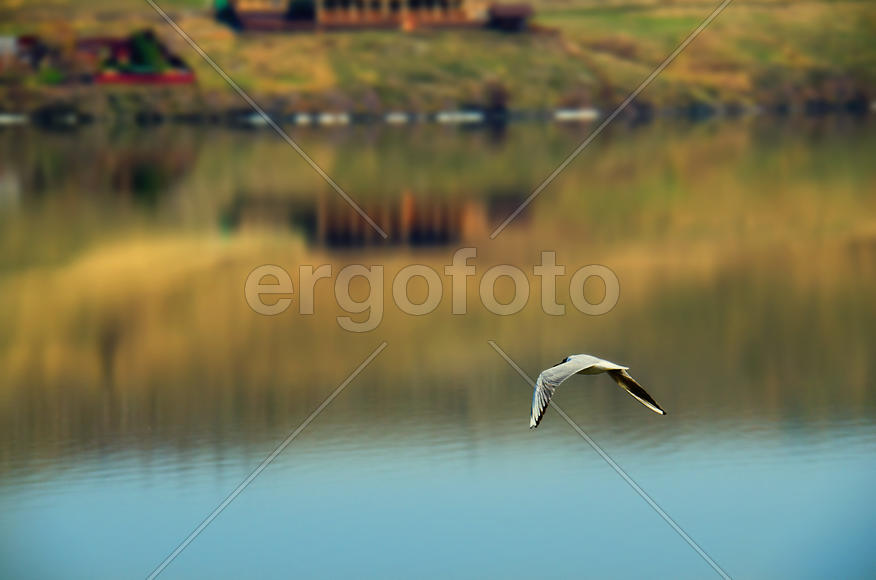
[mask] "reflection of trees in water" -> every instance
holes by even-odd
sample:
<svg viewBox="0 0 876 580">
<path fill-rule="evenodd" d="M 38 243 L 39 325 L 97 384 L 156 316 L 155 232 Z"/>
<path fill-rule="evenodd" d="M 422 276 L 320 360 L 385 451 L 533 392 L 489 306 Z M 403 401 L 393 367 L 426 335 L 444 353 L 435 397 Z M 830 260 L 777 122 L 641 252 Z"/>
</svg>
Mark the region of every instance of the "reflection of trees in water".
<svg viewBox="0 0 876 580">
<path fill-rule="evenodd" d="M 22 189 L 26 197 L 41 197 L 67 191 L 73 189 L 81 195 L 108 194 L 125 194 L 136 202 L 152 207 L 190 171 L 197 158 L 200 142 L 196 132 L 180 132 L 166 128 L 128 133 L 124 131 L 110 132 L 101 127 L 84 129 L 80 132 L 61 134 L 32 131 L 23 131 L 14 139 L 0 139 L 0 149 L 22 177 Z"/>
<path fill-rule="evenodd" d="M 19 205 L 21 197 L 21 180 L 15 168 L 0 162 L 0 211 L 16 207 Z"/>
<path fill-rule="evenodd" d="M 0 268 L 31 265 L 37 263 L 57 263 L 98 242 L 162 222 L 179 223 L 179 214 L 169 201 L 184 195 L 179 186 L 196 164 L 202 140 L 197 132 L 180 132 L 163 128 L 147 131 L 110 131 L 105 127 L 90 127 L 79 131 L 62 134 L 29 130 L 0 133 L 0 156 L 4 161 L 1 170 L 16 177 L 16 205 L 19 211 L 14 214 L 0 212 Z"/>
<path fill-rule="evenodd" d="M 192 160 L 188 158 L 157 156 L 152 153 L 142 154 L 135 153 L 116 159 L 109 171 L 113 191 L 130 194 L 134 201 L 148 207 L 156 207 L 162 195 L 170 190 L 170 186 L 185 172 L 185 167 Z M 169 157 L 172 161 L 168 162 Z"/>
</svg>

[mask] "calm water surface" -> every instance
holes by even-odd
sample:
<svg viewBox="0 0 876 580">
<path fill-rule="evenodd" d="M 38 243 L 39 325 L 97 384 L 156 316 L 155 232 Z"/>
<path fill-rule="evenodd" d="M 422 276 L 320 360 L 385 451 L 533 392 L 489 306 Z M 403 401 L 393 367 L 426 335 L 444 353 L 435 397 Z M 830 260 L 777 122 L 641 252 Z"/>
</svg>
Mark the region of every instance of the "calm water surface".
<svg viewBox="0 0 876 580">
<path fill-rule="evenodd" d="M 560 388 L 555 401 L 734 578 L 868 578 L 876 571 L 874 487 L 876 483 L 876 196 L 876 135 L 868 124 L 833 119 L 809 124 L 756 122 L 618 127 L 602 137 L 494 242 L 487 236 L 587 133 L 588 127 L 512 126 L 503 132 L 373 128 L 295 133 L 296 139 L 392 236 L 381 243 L 289 148 L 269 133 L 169 128 L 132 132 L 93 128 L 77 133 L 4 132 L 0 141 L 0 578 L 144 578 L 384 339 L 389 346 L 164 572 L 163 577 L 710 578 L 714 571 L 552 410 L 537 431 L 527 429 L 531 388 L 489 347 L 492 339 L 533 376 L 567 354 L 586 351 L 627 364 L 669 414 L 662 418 L 639 406 L 605 377 L 579 377 Z M 380 321 L 369 333 L 348 333 L 339 327 L 330 281 L 316 288 L 314 315 L 256 316 L 243 300 L 244 279 L 253 268 L 269 262 L 286 268 L 297 283 L 298 265 L 384 265 L 383 305 L 353 317 Z M 468 315 L 451 316 L 447 280 L 442 304 L 427 317 L 406 316 L 391 301 L 391 279 L 402 266 L 420 262 L 440 272 L 459 246 L 477 247 L 478 276 L 468 282 Z M 542 251 L 553 250 L 568 274 L 585 264 L 602 263 L 616 272 L 622 292 L 616 308 L 602 316 L 584 316 L 569 301 L 567 275 L 556 284 L 565 317 L 542 313 L 539 280 L 531 275 Z M 495 264 L 513 264 L 529 272 L 533 290 L 526 308 L 511 317 L 493 315 L 478 302 L 477 278 Z M 596 302 L 603 292 L 598 283 L 584 289 Z M 511 292 L 504 280 L 495 287 L 499 299 Z M 353 287 L 359 301 L 374 289 Z"/>
</svg>

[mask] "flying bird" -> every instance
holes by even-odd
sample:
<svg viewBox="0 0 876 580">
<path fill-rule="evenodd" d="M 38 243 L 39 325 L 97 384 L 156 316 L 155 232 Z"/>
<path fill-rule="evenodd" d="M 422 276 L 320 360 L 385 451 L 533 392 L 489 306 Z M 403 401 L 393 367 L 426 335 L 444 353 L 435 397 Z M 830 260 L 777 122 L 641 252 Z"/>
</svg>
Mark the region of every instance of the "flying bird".
<svg viewBox="0 0 876 580">
<path fill-rule="evenodd" d="M 541 372 L 536 382 L 533 395 L 531 413 L 530 428 L 536 428 L 539 424 L 551 399 L 557 387 L 566 380 L 575 374 L 593 375 L 605 372 L 621 387 L 642 404 L 658 414 L 665 415 L 665 411 L 657 403 L 627 372 L 628 368 L 587 354 L 580 354 L 567 357 L 560 363 Z"/>
</svg>

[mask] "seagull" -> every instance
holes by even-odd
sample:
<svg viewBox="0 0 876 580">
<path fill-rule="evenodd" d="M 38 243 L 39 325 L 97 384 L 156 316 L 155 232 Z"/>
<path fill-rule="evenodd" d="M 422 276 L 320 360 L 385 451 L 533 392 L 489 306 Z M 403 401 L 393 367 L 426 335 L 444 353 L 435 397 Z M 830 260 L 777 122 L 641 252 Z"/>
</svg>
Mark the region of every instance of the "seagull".
<svg viewBox="0 0 876 580">
<path fill-rule="evenodd" d="M 536 382 L 533 395 L 531 413 L 530 428 L 536 428 L 540 422 L 555 390 L 560 384 L 575 374 L 595 375 L 605 372 L 622 388 L 641 403 L 653 411 L 661 415 L 667 414 L 657 403 L 627 372 L 628 368 L 609 361 L 585 354 L 570 355 L 559 363 L 541 372 Z"/>
</svg>

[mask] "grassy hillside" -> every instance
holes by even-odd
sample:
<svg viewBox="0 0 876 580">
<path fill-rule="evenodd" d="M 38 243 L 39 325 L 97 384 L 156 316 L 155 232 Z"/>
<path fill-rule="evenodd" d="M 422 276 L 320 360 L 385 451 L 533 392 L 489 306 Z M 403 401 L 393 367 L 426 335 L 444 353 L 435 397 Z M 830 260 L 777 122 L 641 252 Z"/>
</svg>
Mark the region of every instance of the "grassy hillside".
<svg viewBox="0 0 876 580">
<path fill-rule="evenodd" d="M 268 102 L 281 101 L 283 106 L 383 110 L 399 107 L 433 109 L 483 100 L 488 87 L 503 86 L 510 95 L 510 106 L 517 108 L 612 102 L 623 98 L 716 6 L 714 2 L 538 0 L 536 24 L 546 32 L 514 36 L 485 31 L 373 31 L 315 34 L 236 34 L 212 19 L 204 0 L 161 0 L 160 5 L 242 86 Z M 867 1 L 751 2 L 736 0 L 643 95 L 643 99 L 658 104 L 698 101 L 741 102 L 799 100 L 816 97 L 843 98 L 860 90 L 872 96 L 876 82 L 876 5 Z M 61 37 L 76 33 L 126 33 L 139 27 L 153 27 L 196 69 L 203 92 L 216 105 L 230 106 L 239 103 L 225 84 L 142 0 L 128 2 L 122 11 L 118 2 L 107 0 L 61 0 L 34 2 L 3 0 L 2 32 L 34 32 Z"/>
</svg>

